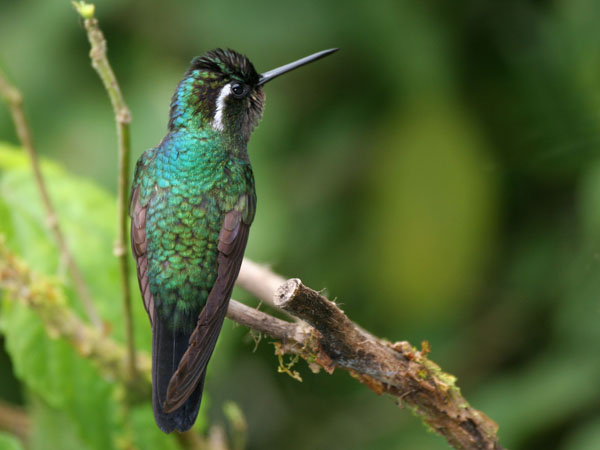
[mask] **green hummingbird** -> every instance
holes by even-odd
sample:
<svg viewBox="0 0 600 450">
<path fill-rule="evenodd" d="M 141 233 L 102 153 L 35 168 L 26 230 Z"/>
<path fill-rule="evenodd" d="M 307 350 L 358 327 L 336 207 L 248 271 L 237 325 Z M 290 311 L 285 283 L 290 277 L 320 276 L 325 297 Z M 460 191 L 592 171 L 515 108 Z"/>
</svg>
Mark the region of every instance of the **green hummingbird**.
<svg viewBox="0 0 600 450">
<path fill-rule="evenodd" d="M 259 75 L 247 57 L 232 50 L 216 49 L 194 59 L 172 97 L 167 133 L 159 145 L 144 152 L 137 163 L 132 189 L 130 207 L 132 252 L 136 261 L 139 286 L 152 329 L 153 339 L 152 362 L 153 406 L 156 423 L 165 433 L 187 431 L 195 422 L 201 401 L 206 368 L 215 346 L 242 261 L 257 203 L 254 180 L 247 149 L 250 135 L 262 116 L 265 96 L 262 85 L 282 74 L 333 53 L 336 49 L 325 50 Z"/>
</svg>

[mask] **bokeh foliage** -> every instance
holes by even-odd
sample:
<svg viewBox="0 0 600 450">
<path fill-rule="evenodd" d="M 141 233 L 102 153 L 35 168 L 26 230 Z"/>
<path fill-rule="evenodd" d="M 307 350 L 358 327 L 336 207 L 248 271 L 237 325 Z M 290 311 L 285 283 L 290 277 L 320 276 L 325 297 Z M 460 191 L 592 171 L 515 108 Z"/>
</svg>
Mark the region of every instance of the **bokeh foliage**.
<svg viewBox="0 0 600 450">
<path fill-rule="evenodd" d="M 393 339 L 430 340 L 433 359 L 457 376 L 466 398 L 499 423 L 502 444 L 511 449 L 595 449 L 600 445 L 600 363 L 595 355 L 600 336 L 600 151 L 600 5 L 596 0 L 421 2 L 397 1 L 300 2 L 176 2 L 108 0 L 97 5 L 97 13 L 108 40 L 111 60 L 133 113 L 132 136 L 136 157 L 163 138 L 170 96 L 191 57 L 216 46 L 231 47 L 247 54 L 262 71 L 323 48 L 339 45 L 341 52 L 268 85 L 265 118 L 249 143 L 260 199 L 247 254 L 338 298 L 349 316 L 375 333 Z M 115 209 L 110 200 L 116 177 L 115 127 L 106 95 L 88 63 L 85 34 L 68 3 L 36 1 L 0 3 L 0 63 L 22 89 L 40 152 L 67 168 L 51 168 L 53 192 L 67 232 L 104 316 L 112 321 L 116 338 L 121 338 L 118 280 L 111 252 Z M 237 402 L 249 419 L 249 448 L 355 448 L 356 449 L 447 448 L 443 440 L 427 433 L 409 413 L 372 394 L 343 374 L 311 376 L 305 368 L 302 385 L 276 373 L 272 349 L 264 340 L 254 354 L 242 328 L 226 324 L 206 384 L 211 399 L 207 414 L 213 422 L 221 422 L 220 405 L 228 399 Z M 60 394 L 44 384 L 35 367 L 18 360 L 0 365 L 0 395 L 16 402 L 10 383 L 12 371 L 28 384 L 23 394 L 43 432 L 39 442 L 56 437 L 49 429 L 63 429 L 79 446 L 82 438 L 71 418 L 114 387 L 56 341 L 48 341 L 48 351 L 63 353 L 53 364 L 67 383 L 70 363 L 93 389 L 74 385 Z M 0 200 L 0 231 L 34 269 L 64 279 L 55 250 L 46 234 L 35 190 L 25 180 L 25 168 L 2 153 L 0 182 L 3 187 Z M 2 319 L 6 333 L 5 346 L 13 356 L 33 338 L 46 340 L 32 317 L 9 320 L 3 304 Z M 136 307 L 136 345 L 146 349 L 150 334 L 140 301 Z M 102 408 L 107 439 L 119 414 L 109 394 Z M 0 107 L 0 140 L 16 141 L 7 111 Z M 153 434 L 149 411 L 135 416 Z"/>
</svg>

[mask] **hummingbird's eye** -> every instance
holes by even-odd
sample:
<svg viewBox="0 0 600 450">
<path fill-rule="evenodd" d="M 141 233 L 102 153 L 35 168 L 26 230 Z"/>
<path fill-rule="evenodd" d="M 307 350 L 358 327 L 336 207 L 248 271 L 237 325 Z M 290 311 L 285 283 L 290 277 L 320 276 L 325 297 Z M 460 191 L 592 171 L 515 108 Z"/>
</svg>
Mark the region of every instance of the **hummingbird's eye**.
<svg viewBox="0 0 600 450">
<path fill-rule="evenodd" d="M 236 98 L 242 98 L 246 93 L 246 89 L 244 85 L 239 83 L 233 83 L 231 86 L 231 91 Z"/>
</svg>

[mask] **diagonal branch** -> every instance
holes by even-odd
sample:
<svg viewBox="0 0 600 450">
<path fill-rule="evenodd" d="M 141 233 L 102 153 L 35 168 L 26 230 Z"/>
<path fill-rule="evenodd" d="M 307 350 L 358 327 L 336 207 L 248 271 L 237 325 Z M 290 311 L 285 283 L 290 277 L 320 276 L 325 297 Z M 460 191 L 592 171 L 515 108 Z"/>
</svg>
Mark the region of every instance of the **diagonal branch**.
<svg viewBox="0 0 600 450">
<path fill-rule="evenodd" d="M 281 340 L 282 344 L 276 344 L 276 352 L 280 357 L 285 353 L 298 355 L 304 359 L 315 373 L 320 367 L 331 374 L 337 366 L 345 370 L 377 394 L 387 394 L 396 399 L 399 404 L 405 404 L 420 416 L 425 423 L 442 436 L 455 448 L 478 450 L 501 450 L 497 435 L 497 424 L 481 412 L 471 407 L 462 395 L 455 383 L 455 377 L 442 371 L 439 366 L 427 358 L 427 346 L 420 352 L 406 341 L 393 343 L 375 337 L 355 324 L 332 302 L 319 293 L 305 286 L 297 279 L 291 279 L 281 285 L 272 295 L 274 305 L 306 322 L 290 323 L 253 309 L 232 300 L 228 312 L 228 318 L 248 327 Z M 254 271 L 254 267 L 244 273 L 245 285 L 252 286 L 252 292 L 263 291 L 263 295 L 267 294 L 265 286 L 258 287 L 265 279 L 263 271 L 269 270 Z"/>
<path fill-rule="evenodd" d="M 47 224 L 54 235 L 62 256 L 67 263 L 78 297 L 82 303 L 88 318 L 92 324 L 98 328 L 102 328 L 102 321 L 94 305 L 88 288 L 60 227 L 57 215 L 47 189 L 40 167 L 27 120 L 23 111 L 23 100 L 22 95 L 18 89 L 9 83 L 0 70 L 0 95 L 9 107 L 19 140 L 29 156 L 37 188 L 40 194 L 45 211 Z"/>
<path fill-rule="evenodd" d="M 343 368 L 377 394 L 388 394 L 410 407 L 435 431 L 445 437 L 454 448 L 497 450 L 502 449 L 497 438 L 497 424 L 481 412 L 469 406 L 456 385 L 456 378 L 442 371 L 440 367 L 427 358 L 427 344 L 420 352 L 407 342 L 391 343 L 375 337 L 359 328 L 332 302 L 319 293 L 303 285 L 299 279 L 291 279 L 277 289 L 275 296 L 275 304 L 313 326 L 317 335 L 316 342 L 310 346 L 315 361 L 331 372 L 337 367 Z"/>
<path fill-rule="evenodd" d="M 83 2 L 73 2 L 74 7 L 84 20 L 84 24 L 91 47 L 90 53 L 91 63 L 102 81 L 111 102 L 116 120 L 118 143 L 118 166 L 117 207 L 117 235 L 113 250 L 115 255 L 118 259 L 121 282 L 122 301 L 124 310 L 126 339 L 127 345 L 129 370 L 131 379 L 135 378 L 136 371 L 135 358 L 135 349 L 131 300 L 129 259 L 126 249 L 127 229 L 127 212 L 129 183 L 128 179 L 130 155 L 130 129 L 131 115 L 122 95 L 117 79 L 108 60 L 106 50 L 107 46 L 105 38 L 94 15 L 94 5 Z"/>
<path fill-rule="evenodd" d="M 228 313 L 228 318 L 246 326 L 281 340 L 284 345 L 276 345 L 278 355 L 285 353 L 296 354 L 305 359 L 313 371 L 321 367 L 331 374 L 336 367 L 346 370 L 354 377 L 378 394 L 387 394 L 410 407 L 433 429 L 446 438 L 454 448 L 496 450 L 501 449 L 497 436 L 497 425 L 483 413 L 469 406 L 456 385 L 455 377 L 442 371 L 439 366 L 427 358 L 427 344 L 420 352 L 407 342 L 392 343 L 375 337 L 354 323 L 332 302 L 319 293 L 305 286 L 297 278 L 279 283 L 284 278 L 249 260 L 244 260 L 237 283 L 260 299 L 306 322 L 290 323 L 232 301 Z"/>
</svg>

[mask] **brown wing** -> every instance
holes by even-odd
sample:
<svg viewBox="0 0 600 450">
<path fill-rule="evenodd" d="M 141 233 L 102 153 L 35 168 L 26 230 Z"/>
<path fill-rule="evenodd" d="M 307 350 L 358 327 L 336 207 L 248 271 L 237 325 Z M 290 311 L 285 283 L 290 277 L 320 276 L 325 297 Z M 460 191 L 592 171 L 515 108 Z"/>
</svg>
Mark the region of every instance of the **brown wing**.
<svg viewBox="0 0 600 450">
<path fill-rule="evenodd" d="M 237 208 L 226 214 L 219 237 L 218 250 L 218 272 L 216 281 L 208 297 L 207 302 L 199 317 L 197 325 L 190 338 L 190 345 L 180 362 L 177 370 L 171 378 L 168 388 L 163 410 L 167 413 L 174 411 L 181 406 L 194 391 L 205 370 L 214 349 L 227 309 L 233 288 L 239 272 L 248 238 L 250 224 L 252 220 L 254 205 L 251 196 L 243 196 L 240 201 Z"/>
<path fill-rule="evenodd" d="M 130 209 L 131 223 L 131 245 L 133 254 L 136 261 L 139 286 L 143 297 L 144 305 L 149 317 L 152 326 L 155 312 L 154 307 L 154 300 L 150 291 L 147 271 L 148 267 L 148 262 L 146 252 L 146 234 L 145 229 L 148 206 L 143 206 L 140 201 L 140 186 L 135 188 L 132 194 Z"/>
</svg>

